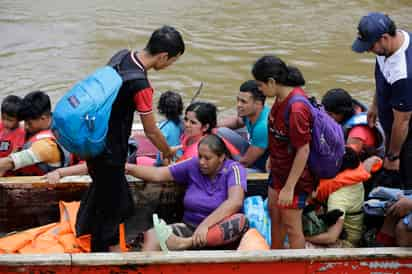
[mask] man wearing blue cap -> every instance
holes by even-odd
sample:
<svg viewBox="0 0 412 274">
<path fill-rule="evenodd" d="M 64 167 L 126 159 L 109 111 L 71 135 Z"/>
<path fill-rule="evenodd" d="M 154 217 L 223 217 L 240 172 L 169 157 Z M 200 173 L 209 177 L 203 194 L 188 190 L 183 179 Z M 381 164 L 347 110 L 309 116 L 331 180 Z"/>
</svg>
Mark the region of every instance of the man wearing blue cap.
<svg viewBox="0 0 412 274">
<path fill-rule="evenodd" d="M 376 54 L 375 76 L 376 92 L 371 106 L 368 112 L 368 122 L 371 127 L 375 126 L 377 116 L 381 123 L 387 137 L 386 152 L 384 163 L 384 169 L 399 171 L 402 177 L 402 182 L 405 188 L 412 188 L 412 168 L 408 168 L 408 164 L 412 163 L 412 134 L 410 122 L 412 111 L 412 46 L 410 33 L 401 30 L 397 30 L 395 23 L 386 15 L 381 13 L 373 12 L 361 18 L 358 27 L 358 36 L 353 43 L 352 50 L 356 52 L 371 52 Z"/>
</svg>

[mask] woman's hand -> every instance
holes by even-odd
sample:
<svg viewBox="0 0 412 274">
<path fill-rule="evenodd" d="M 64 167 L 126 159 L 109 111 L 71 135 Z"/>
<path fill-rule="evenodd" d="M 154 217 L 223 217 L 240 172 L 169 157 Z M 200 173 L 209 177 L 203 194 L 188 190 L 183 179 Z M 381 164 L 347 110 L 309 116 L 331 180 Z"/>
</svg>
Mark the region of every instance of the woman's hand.
<svg viewBox="0 0 412 274">
<path fill-rule="evenodd" d="M 178 150 L 182 148 L 182 145 L 178 145 L 180 146 L 174 146 L 170 147 L 171 155 L 172 155 L 171 158 L 163 158 L 161 153 L 161 165 L 163 166 L 167 166 L 176 162 L 176 154 Z"/>
<path fill-rule="evenodd" d="M 173 156 L 175 157 L 178 150 L 181 149 L 182 149 L 182 145 L 177 145 L 179 146 L 172 146 L 171 149 Z"/>
<path fill-rule="evenodd" d="M 279 194 L 278 200 L 278 204 L 281 206 L 288 206 L 292 204 L 293 200 L 294 189 L 289 187 L 286 184 L 281 190 Z"/>
<path fill-rule="evenodd" d="M 125 174 L 130 175 L 132 175 L 132 171 L 134 166 L 136 165 L 134 164 L 126 163 L 125 168 Z"/>
<path fill-rule="evenodd" d="M 199 248 L 204 247 L 207 243 L 207 238 L 208 228 L 206 225 L 202 224 L 200 224 L 196 229 L 193 235 L 192 234 L 193 246 Z"/>
<path fill-rule="evenodd" d="M 391 206 L 387 211 L 387 215 L 390 215 L 401 218 L 407 215 L 411 212 L 412 208 L 412 199 L 407 198 L 402 196 L 403 197 L 400 197 L 398 201 Z"/>
<path fill-rule="evenodd" d="M 60 178 L 61 178 L 60 174 L 58 170 L 55 170 L 50 172 L 45 175 L 45 179 L 50 183 L 55 184 L 60 182 Z"/>
</svg>

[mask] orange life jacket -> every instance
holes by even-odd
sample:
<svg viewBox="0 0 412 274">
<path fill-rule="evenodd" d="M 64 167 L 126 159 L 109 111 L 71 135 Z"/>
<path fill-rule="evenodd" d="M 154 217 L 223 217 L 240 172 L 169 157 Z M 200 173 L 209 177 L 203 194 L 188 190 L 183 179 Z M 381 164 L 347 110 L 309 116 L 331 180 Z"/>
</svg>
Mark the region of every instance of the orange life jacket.
<svg viewBox="0 0 412 274">
<path fill-rule="evenodd" d="M 13 172 L 13 176 L 41 176 L 46 174 L 49 172 L 61 167 L 69 166 L 69 165 L 73 164 L 74 160 L 74 156 L 67 151 L 61 146 L 57 143 L 56 139 L 51 130 L 42 130 L 33 136 L 24 144 L 23 149 L 27 149 L 31 147 L 34 142 L 44 139 L 50 139 L 55 142 L 56 142 L 60 152 L 61 156 L 61 161 L 59 166 L 51 165 L 50 164 L 41 162 L 33 165 L 21 168 Z"/>
<path fill-rule="evenodd" d="M 24 144 L 25 132 L 23 128 L 17 128 L 13 130 L 8 130 L 4 128 L 2 123 L 0 123 L 0 157 L 5 157 L 14 152 L 22 148 Z"/>
<path fill-rule="evenodd" d="M 320 179 L 318 187 L 316 191 L 316 199 L 322 203 L 328 199 L 329 195 L 343 187 L 363 182 L 369 179 L 371 175 L 364 167 L 361 163 L 357 168 L 353 169 L 347 169 L 337 174 L 334 178 L 324 179 Z M 382 165 L 382 161 L 380 160 L 375 163 L 372 167 L 371 172 L 375 172 L 380 169 Z"/>
</svg>

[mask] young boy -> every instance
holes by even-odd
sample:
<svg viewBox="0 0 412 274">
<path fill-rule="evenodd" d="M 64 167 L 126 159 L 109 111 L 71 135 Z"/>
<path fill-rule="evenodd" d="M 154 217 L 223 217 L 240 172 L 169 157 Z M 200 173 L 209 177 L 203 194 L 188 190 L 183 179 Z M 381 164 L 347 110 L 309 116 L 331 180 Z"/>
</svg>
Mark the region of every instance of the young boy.
<svg viewBox="0 0 412 274">
<path fill-rule="evenodd" d="M 23 128 L 19 126 L 20 119 L 19 119 L 18 115 L 21 108 L 22 100 L 20 97 L 13 95 L 8 95 L 3 101 L 1 105 L 1 111 L 0 134 L 0 157 L 6 157 L 11 153 L 21 149 L 24 143 L 25 133 Z"/>
<path fill-rule="evenodd" d="M 52 170 L 69 165 L 71 160 L 70 154 L 61 147 L 56 141 L 54 136 L 50 130 L 51 118 L 51 104 L 49 96 L 45 93 L 41 91 L 33 91 L 25 96 L 22 100 L 21 107 L 19 111 L 19 116 L 25 122 L 26 139 L 22 150 L 17 152 L 13 152 L 7 157 L 0 158 L 0 176 L 4 176 L 8 172 L 12 171 L 13 175 L 30 176 L 39 176 L 44 175 Z"/>
</svg>

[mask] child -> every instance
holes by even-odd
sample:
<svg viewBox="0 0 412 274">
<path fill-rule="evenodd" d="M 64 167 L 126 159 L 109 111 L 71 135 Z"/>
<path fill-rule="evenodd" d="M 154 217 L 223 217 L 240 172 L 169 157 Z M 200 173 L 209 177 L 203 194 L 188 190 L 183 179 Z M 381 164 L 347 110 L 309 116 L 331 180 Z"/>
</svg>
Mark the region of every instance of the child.
<svg viewBox="0 0 412 274">
<path fill-rule="evenodd" d="M 166 119 L 159 122 L 159 127 L 162 133 L 165 137 L 168 144 L 172 147 L 179 146 L 180 144 L 180 139 L 183 132 L 183 123 L 181 117 L 183 110 L 183 106 L 182 97 L 178 93 L 171 91 L 166 91 L 160 96 L 157 109 L 158 107 L 159 114 L 164 115 Z M 176 154 L 177 159 L 181 156 L 182 152 L 180 149 Z M 159 153 L 157 156 L 157 164 L 159 165 L 160 161 L 161 161 Z"/>
<path fill-rule="evenodd" d="M 162 93 L 159 99 L 157 107 L 159 114 L 163 115 L 166 119 L 158 123 L 158 126 L 165 138 L 167 142 L 170 147 L 175 147 L 180 145 L 180 139 L 183 132 L 183 125 L 181 117 L 183 109 L 183 104 L 182 97 L 176 92 L 171 91 L 167 91 Z M 155 165 L 159 166 L 162 165 L 162 161 L 160 153 L 158 151 L 155 162 L 152 158 L 144 156 L 138 156 L 136 159 L 137 164 L 144 165 Z M 179 158 L 182 153 L 180 149 L 176 154 L 176 157 Z"/>
<path fill-rule="evenodd" d="M 283 248 L 284 239 L 287 233 L 290 247 L 291 249 L 304 248 L 305 242 L 302 226 L 302 212 L 309 194 L 313 191 L 315 183 L 314 177 L 309 170 L 307 163 L 311 138 L 311 124 L 312 118 L 311 111 L 307 105 L 298 101 L 291 104 L 288 125 L 285 121 L 285 112 L 288 106 L 288 102 L 294 95 L 307 96 L 301 87 L 306 82 L 298 69 L 287 65 L 280 59 L 274 56 L 263 56 L 254 64 L 252 72 L 259 88 L 267 97 L 276 97 L 269 116 L 269 147 L 271 172 L 268 191 L 268 199 L 272 225 L 272 249 L 278 249 Z"/>
<path fill-rule="evenodd" d="M 18 117 L 19 112 L 21 107 L 22 101 L 20 97 L 13 95 L 8 95 L 3 101 L 1 105 L 1 112 L 0 135 L 0 157 L 6 157 L 11 153 L 16 151 L 22 148 L 24 143 L 25 133 L 23 128 L 19 126 L 20 119 Z"/>
</svg>

